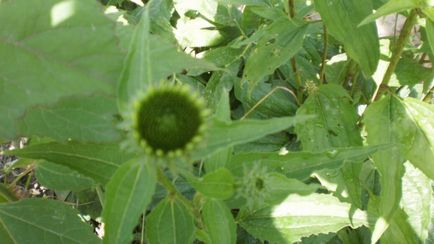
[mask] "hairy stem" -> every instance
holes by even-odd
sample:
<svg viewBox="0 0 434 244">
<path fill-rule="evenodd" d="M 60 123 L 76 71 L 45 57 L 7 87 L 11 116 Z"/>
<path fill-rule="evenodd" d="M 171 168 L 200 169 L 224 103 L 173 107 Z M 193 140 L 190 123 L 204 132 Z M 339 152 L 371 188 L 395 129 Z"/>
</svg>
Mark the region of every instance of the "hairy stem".
<svg viewBox="0 0 434 244">
<path fill-rule="evenodd" d="M 387 89 L 390 80 L 394 72 L 399 61 L 404 48 L 410 36 L 412 29 L 416 22 L 417 18 L 417 10 L 413 9 L 410 13 L 406 20 L 402 29 L 399 37 L 393 50 L 391 59 L 388 67 L 383 77 L 382 81 L 380 85 L 375 92 L 371 101 L 372 102 L 378 99 L 383 92 L 383 91 Z"/>
<path fill-rule="evenodd" d="M 157 175 L 158 181 L 168 192 L 169 196 L 177 197 L 185 206 L 191 209 L 193 209 L 191 202 L 180 193 L 178 191 L 172 182 L 168 179 L 164 173 L 161 168 L 157 167 Z"/>
<path fill-rule="evenodd" d="M 322 61 L 320 71 L 320 84 L 321 86 L 324 82 L 325 78 L 325 68 L 327 55 L 328 47 L 328 34 L 327 29 L 325 25 L 323 25 L 323 50 Z"/>
<path fill-rule="evenodd" d="M 302 101 L 303 93 L 301 77 L 297 68 L 296 60 L 295 57 L 292 57 L 291 60 L 291 64 L 292 70 L 294 74 L 297 87 L 297 99 L 300 104 Z M 292 20 L 295 16 L 295 5 L 294 0 L 288 0 L 289 14 L 289 16 Z"/>
</svg>

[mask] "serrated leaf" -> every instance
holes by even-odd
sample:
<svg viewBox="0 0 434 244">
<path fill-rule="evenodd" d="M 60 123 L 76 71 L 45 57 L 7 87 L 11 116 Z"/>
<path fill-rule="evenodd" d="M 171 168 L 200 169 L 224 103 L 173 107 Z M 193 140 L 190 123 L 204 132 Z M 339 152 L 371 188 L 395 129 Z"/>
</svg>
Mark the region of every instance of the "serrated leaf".
<svg viewBox="0 0 434 244">
<path fill-rule="evenodd" d="M 0 137 L 11 140 L 17 137 L 17 123 L 25 110 L 35 105 L 52 103 L 65 96 L 84 94 L 91 94 L 98 92 L 113 94 L 115 82 L 120 72 L 122 56 L 118 49 L 114 31 L 114 23 L 103 14 L 100 4 L 94 1 L 68 0 L 69 1 L 53 0 L 42 1 L 36 0 L 17 0 L 2 3 L 0 7 L 0 21 L 2 25 L 0 32 L 0 56 L 8 58 L 0 58 L 0 85 L 0 113 L 4 116 L 0 116 Z"/>
<path fill-rule="evenodd" d="M 268 240 L 274 243 L 292 243 L 299 240 L 302 237 L 320 233 L 336 232 L 340 229 L 346 226 L 356 227 L 368 224 L 368 218 L 365 212 L 358 210 L 350 213 L 351 205 L 346 203 L 339 202 L 338 199 L 330 195 L 322 194 L 313 194 L 306 196 L 301 196 L 293 194 L 287 197 L 284 201 L 277 205 L 258 209 L 242 217 L 239 221 L 241 226 L 254 236 L 262 240 Z"/>
<path fill-rule="evenodd" d="M 225 168 L 220 168 L 210 173 L 207 173 L 204 177 L 198 178 L 192 177 L 188 179 L 191 185 L 199 192 L 203 194 L 208 197 L 217 199 L 224 200 L 232 196 L 234 192 L 235 188 L 235 180 L 233 176 L 229 170 Z"/>
<path fill-rule="evenodd" d="M 401 196 L 401 179 L 403 172 L 403 166 L 404 158 L 399 147 L 395 147 L 377 152 L 372 156 L 375 165 L 380 175 L 381 189 L 388 189 L 381 191 L 378 206 L 380 219 L 377 222 L 373 232 L 372 241 L 376 242 L 387 228 L 390 220 L 398 207 Z M 364 121 L 368 135 L 367 140 L 369 145 L 383 144 L 386 143 L 395 144 L 400 142 L 397 131 L 405 129 L 401 121 L 405 118 L 405 112 L 402 111 L 402 107 L 398 98 L 388 96 L 370 105 L 365 112 Z"/>
<path fill-rule="evenodd" d="M 119 83 L 118 90 L 118 105 L 120 111 L 125 111 L 130 100 L 136 96 L 138 92 L 145 89 L 150 85 L 157 84 L 168 75 L 182 71 L 182 69 L 201 68 L 208 70 L 215 69 L 215 66 L 203 60 L 194 59 L 186 54 L 178 51 L 174 45 L 158 36 L 150 34 L 150 29 L 149 10 L 145 6 L 140 21 L 135 28 Z"/>
<path fill-rule="evenodd" d="M 291 194 L 308 195 L 314 193 L 319 187 L 319 185 L 313 184 L 306 184 L 299 180 L 293 178 L 289 178 L 284 175 L 274 172 L 270 172 L 272 173 L 267 174 L 264 184 L 267 190 L 265 193 L 264 202 L 271 205 L 280 203 L 282 201 Z"/>
<path fill-rule="evenodd" d="M 35 176 L 40 184 L 52 190 L 65 191 L 78 191 L 90 188 L 96 184 L 92 179 L 82 175 L 78 173 L 78 172 L 67 167 L 59 164 L 55 164 L 50 162 L 44 161 L 37 164 Z"/>
<path fill-rule="evenodd" d="M 400 104 L 401 108 L 405 114 L 405 118 L 400 121 L 396 121 L 399 125 L 401 129 L 396 131 L 400 141 L 404 146 L 403 148 L 405 156 L 418 168 L 425 174 L 432 179 L 434 179 L 434 106 L 430 104 L 419 101 L 413 98 L 407 98 L 402 102 Z"/>
<path fill-rule="evenodd" d="M 15 155 L 23 158 L 38 159 L 44 159 L 50 162 L 66 166 L 86 176 L 88 176 L 98 182 L 104 184 L 109 181 L 110 178 L 120 165 L 133 157 L 134 156 L 120 149 L 119 144 L 97 144 L 72 142 L 63 144 L 61 143 L 52 142 L 40 144 L 30 145 L 22 149 L 5 152 L 8 155 Z"/>
<path fill-rule="evenodd" d="M 146 208 L 151 201 L 156 187 L 156 177 L 155 166 L 151 165 L 152 162 L 142 162 L 136 159 L 134 159 L 129 162 L 122 165 L 115 173 L 107 185 L 106 189 L 104 206 L 103 211 L 103 217 L 105 224 L 105 230 L 104 243 L 113 244 L 131 243 L 133 235 L 132 235 L 134 227 L 137 225 L 140 215 L 146 211 Z"/>
<path fill-rule="evenodd" d="M 171 199 L 167 198 L 163 200 L 155 207 L 147 218 L 146 226 L 146 238 L 150 244 L 179 244 L 192 243 L 194 236 L 195 227 L 194 224 L 194 219 L 191 212 L 189 210 L 183 203 L 176 199 Z"/>
<path fill-rule="evenodd" d="M 312 118 L 312 116 L 298 116 L 296 117 L 288 117 L 274 118 L 266 120 L 256 120 L 250 119 L 228 122 L 221 121 L 217 119 L 211 119 L 208 130 L 209 132 L 206 138 L 206 141 L 202 148 L 193 154 L 193 158 L 198 159 L 232 146 L 256 140 L 267 135 L 281 131 L 295 125 L 297 123 L 301 123 Z"/>
<path fill-rule="evenodd" d="M 333 84 L 320 86 L 318 90 L 314 91 L 297 111 L 297 116 L 302 115 L 315 115 L 316 117 L 302 124 L 295 124 L 295 131 L 301 142 L 304 150 L 311 151 L 325 150 L 329 148 L 337 147 L 358 146 L 362 144 L 359 130 L 357 126 L 358 116 L 355 109 L 352 105 L 348 93 L 340 86 Z"/>
<path fill-rule="evenodd" d="M 244 153 L 233 156 L 231 161 L 227 166 L 235 176 L 242 175 L 243 168 L 249 168 L 256 164 L 260 164 L 264 166 L 269 170 L 275 171 L 283 174 L 289 177 L 303 180 L 307 178 L 315 171 L 326 168 L 332 168 L 332 169 L 341 167 L 344 161 L 354 161 L 367 159 L 369 155 L 374 153 L 379 150 L 390 148 L 390 145 L 386 145 L 382 146 L 358 147 L 340 148 L 336 148 L 321 152 L 289 152 L 285 155 L 280 155 L 277 153 Z"/>
<path fill-rule="evenodd" d="M 202 209 L 202 216 L 205 227 L 209 235 L 210 240 L 210 244 L 218 244 L 223 243 L 232 244 L 236 243 L 236 225 L 231 212 L 224 202 L 216 200 L 207 199 Z"/>
<path fill-rule="evenodd" d="M 259 39 L 258 44 L 254 49 L 246 62 L 246 66 L 244 70 L 243 79 L 248 82 L 248 90 L 251 92 L 254 88 L 264 77 L 273 73 L 277 68 L 285 63 L 299 51 L 302 47 L 303 41 L 307 28 L 305 25 L 301 26 L 296 25 L 293 21 L 288 20 L 288 18 L 282 18 L 275 21 L 265 29 L 265 34 Z"/>
<path fill-rule="evenodd" d="M 373 74 L 377 68 L 380 55 L 379 48 L 379 43 L 375 23 L 371 23 L 360 27 L 358 24 L 368 15 L 372 13 L 372 4 L 371 0 L 330 0 L 326 1 L 322 0 L 314 0 L 315 8 L 320 14 L 323 21 L 331 35 L 344 44 L 345 50 L 349 56 L 357 62 L 361 67 L 365 75 L 369 76 Z"/>
<path fill-rule="evenodd" d="M 38 106 L 28 109 L 18 125 L 18 130 L 22 136 L 30 136 L 49 137 L 59 141 L 73 140 L 85 142 L 112 142 L 120 140 L 120 134 L 116 127 L 114 115 L 117 113 L 116 101 L 112 98 L 103 96 L 73 96 L 62 100 L 50 106 Z"/>
<path fill-rule="evenodd" d="M 26 199 L 17 202 L 5 204 L 0 204 L 0 238 L 3 243 L 12 243 L 16 244 L 27 243 L 62 243 L 66 244 L 71 243 L 83 244 L 100 243 L 100 241 L 92 231 L 90 226 L 81 220 L 78 216 L 79 212 L 59 201 L 42 199 Z"/>
<path fill-rule="evenodd" d="M 427 239 L 432 217 L 431 214 L 432 210 L 431 202 L 433 199 L 433 193 L 430 179 L 423 174 L 423 173 L 408 162 L 405 165 L 405 173 L 402 179 L 402 197 L 401 204 L 408 217 L 407 221 L 419 238 L 420 240 L 424 241 Z"/>
</svg>

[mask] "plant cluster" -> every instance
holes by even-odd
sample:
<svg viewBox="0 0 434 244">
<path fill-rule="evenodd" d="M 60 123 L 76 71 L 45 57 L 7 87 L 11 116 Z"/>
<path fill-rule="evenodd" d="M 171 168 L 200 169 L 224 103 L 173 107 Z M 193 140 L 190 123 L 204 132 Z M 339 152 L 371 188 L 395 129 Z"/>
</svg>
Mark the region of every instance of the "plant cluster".
<svg viewBox="0 0 434 244">
<path fill-rule="evenodd" d="M 434 76 L 434 4 L 427 0 L 100 0 L 0 0 L 0 144 L 25 138 L 26 145 L 1 151 L 0 158 L 12 157 L 17 159 L 2 167 L 0 173 L 0 243 L 101 243 L 111 244 L 134 243 L 210 243 L 215 244 L 238 243 L 430 243 L 434 242 L 434 115 L 433 98 Z M 47 193 L 39 197 L 17 193 L 18 189 L 29 192 L 34 177 Z M 381 21 L 391 17 L 395 22 L 391 33 L 383 34 Z"/>
</svg>

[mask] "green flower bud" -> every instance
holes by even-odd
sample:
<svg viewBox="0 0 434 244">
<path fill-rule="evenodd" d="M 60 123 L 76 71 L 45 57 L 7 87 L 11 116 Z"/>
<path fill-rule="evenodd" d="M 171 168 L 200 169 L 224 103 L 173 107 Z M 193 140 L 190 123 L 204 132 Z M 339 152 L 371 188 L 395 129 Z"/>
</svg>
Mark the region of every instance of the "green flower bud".
<svg viewBox="0 0 434 244">
<path fill-rule="evenodd" d="M 133 105 L 132 119 L 131 124 L 134 139 L 148 155 L 160 158 L 171 158 L 187 156 L 190 152 L 196 148 L 203 138 L 204 131 L 206 128 L 206 118 L 209 112 L 205 107 L 205 103 L 201 97 L 195 92 L 185 86 L 161 85 L 161 86 L 148 88 L 145 93 L 139 95 Z"/>
</svg>

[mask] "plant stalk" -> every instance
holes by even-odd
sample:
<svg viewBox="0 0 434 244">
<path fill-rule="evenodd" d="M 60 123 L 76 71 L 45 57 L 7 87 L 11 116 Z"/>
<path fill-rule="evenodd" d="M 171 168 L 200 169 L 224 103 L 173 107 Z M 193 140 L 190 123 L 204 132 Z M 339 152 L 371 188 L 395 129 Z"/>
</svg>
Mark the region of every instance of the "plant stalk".
<svg viewBox="0 0 434 244">
<path fill-rule="evenodd" d="M 402 54 L 404 48 L 410 36 L 412 29 L 416 23 L 417 17 L 417 9 L 412 9 L 404 24 L 399 37 L 394 48 L 390 62 L 388 67 L 384 75 L 381 83 L 374 94 L 371 102 L 376 101 L 381 95 L 388 87 L 388 84 L 394 72 Z"/>
<path fill-rule="evenodd" d="M 294 74 L 297 87 L 297 99 L 300 104 L 302 101 L 303 93 L 301 77 L 297 68 L 297 66 L 295 57 L 292 57 L 290 61 L 291 61 L 291 64 L 292 70 Z M 288 0 L 289 14 L 289 16 L 292 20 L 295 16 L 295 5 L 294 0 Z"/>
<path fill-rule="evenodd" d="M 324 82 L 325 78 L 325 68 L 327 55 L 328 47 L 328 34 L 327 29 L 325 25 L 323 25 L 323 50 L 322 61 L 320 71 L 320 84 L 321 86 Z"/>
</svg>

